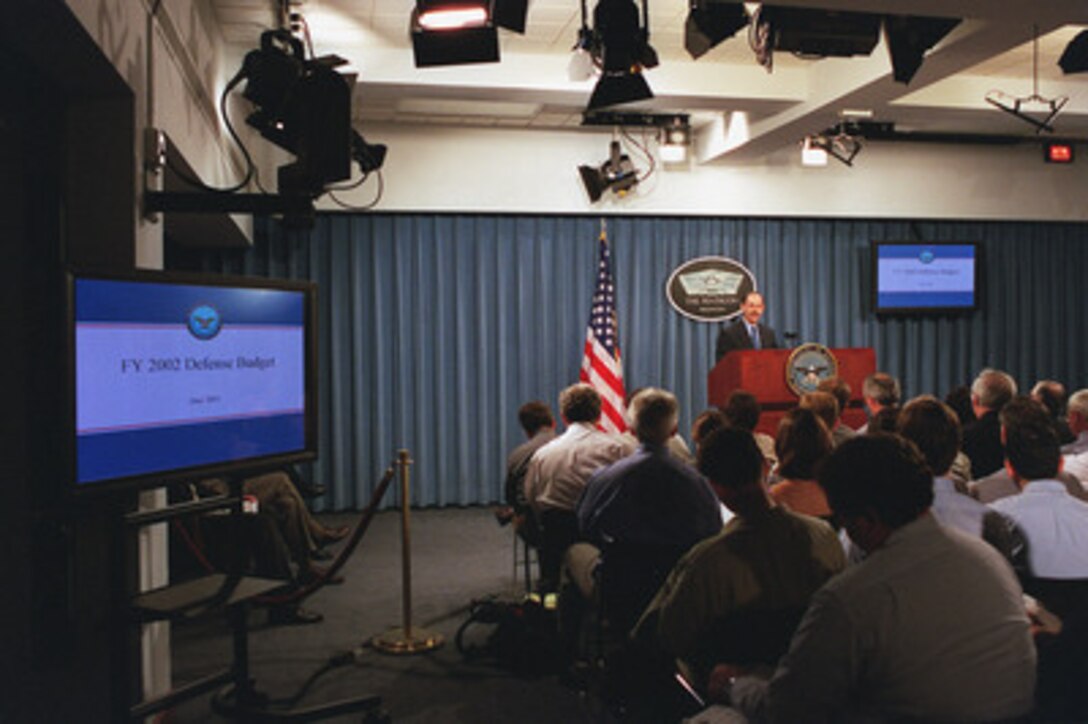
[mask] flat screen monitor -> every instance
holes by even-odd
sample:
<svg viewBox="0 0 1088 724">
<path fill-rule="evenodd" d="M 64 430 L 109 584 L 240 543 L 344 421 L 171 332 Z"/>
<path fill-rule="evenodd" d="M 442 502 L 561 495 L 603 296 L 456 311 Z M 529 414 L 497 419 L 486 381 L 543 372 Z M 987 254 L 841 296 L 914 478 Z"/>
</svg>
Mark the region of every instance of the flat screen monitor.
<svg viewBox="0 0 1088 724">
<path fill-rule="evenodd" d="M 871 251 L 874 311 L 879 314 L 942 314 L 967 312 L 977 309 L 979 304 L 979 246 L 974 243 L 935 243 L 873 242 Z"/>
<path fill-rule="evenodd" d="M 70 271 L 67 278 L 71 420 L 71 477 L 77 490 L 101 490 L 122 487 L 150 487 L 181 479 L 240 473 L 311 459 L 316 456 L 316 295 L 313 283 L 153 272 L 105 273 Z"/>
</svg>

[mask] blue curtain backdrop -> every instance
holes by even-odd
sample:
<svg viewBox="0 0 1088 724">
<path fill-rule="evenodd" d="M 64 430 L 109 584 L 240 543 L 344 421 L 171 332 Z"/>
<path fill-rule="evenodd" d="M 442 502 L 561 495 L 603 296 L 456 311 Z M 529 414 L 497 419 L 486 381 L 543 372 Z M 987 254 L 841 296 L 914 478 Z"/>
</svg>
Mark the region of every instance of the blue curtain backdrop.
<svg viewBox="0 0 1088 724">
<path fill-rule="evenodd" d="M 540 398 L 555 407 L 558 390 L 577 379 L 595 272 L 599 217 L 368 214 L 319 216 L 313 233 L 284 232 L 275 222 L 259 223 L 254 249 L 207 260 L 208 268 L 236 274 L 314 279 L 320 285 L 320 457 L 313 475 L 333 488 L 327 506 L 336 509 L 363 507 L 378 476 L 402 447 L 412 453 L 412 504 L 430 506 L 478 504 L 500 501 L 505 453 L 523 438 L 514 413 L 523 401 Z M 681 431 L 706 404 L 706 378 L 712 362 L 717 325 L 692 321 L 673 310 L 665 297 L 665 282 L 676 265 L 699 256 L 724 254 L 751 269 L 767 302 L 766 320 L 779 331 L 834 347 L 873 346 L 880 368 L 901 378 L 906 396 L 930 391 L 939 395 L 970 380 L 985 365 L 1010 370 L 1024 389 L 1042 377 L 1063 380 L 1071 390 L 1087 386 L 1085 306 L 1081 300 L 1088 259 L 1088 225 L 1070 224 L 764 219 L 608 217 L 607 229 L 613 253 L 621 347 L 628 387 L 654 385 L 674 390 L 682 406 Z M 982 309 L 963 317 L 877 319 L 869 310 L 870 240 L 978 241 L 982 248 Z"/>
</svg>

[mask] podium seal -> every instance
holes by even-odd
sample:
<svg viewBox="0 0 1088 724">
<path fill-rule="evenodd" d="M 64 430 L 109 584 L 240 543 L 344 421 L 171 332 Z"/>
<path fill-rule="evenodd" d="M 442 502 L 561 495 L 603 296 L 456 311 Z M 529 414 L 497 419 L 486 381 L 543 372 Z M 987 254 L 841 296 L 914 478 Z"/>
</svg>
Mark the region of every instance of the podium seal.
<svg viewBox="0 0 1088 724">
<path fill-rule="evenodd" d="M 788 358 L 786 365 L 786 384 L 797 396 L 816 391 L 819 382 L 838 375 L 838 363 L 833 353 L 823 345 L 815 343 L 805 343 L 795 348 Z"/>
</svg>

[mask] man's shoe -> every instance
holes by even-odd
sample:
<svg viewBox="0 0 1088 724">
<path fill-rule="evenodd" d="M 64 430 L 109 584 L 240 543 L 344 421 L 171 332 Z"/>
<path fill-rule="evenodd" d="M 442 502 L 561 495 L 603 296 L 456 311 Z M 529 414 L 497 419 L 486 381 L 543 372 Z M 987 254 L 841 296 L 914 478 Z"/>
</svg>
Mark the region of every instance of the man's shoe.
<svg viewBox="0 0 1088 724">
<path fill-rule="evenodd" d="M 323 616 L 321 613 L 305 609 L 296 605 L 279 605 L 269 609 L 268 619 L 270 625 L 295 625 L 314 624 L 323 621 Z"/>
<path fill-rule="evenodd" d="M 312 564 L 301 572 L 299 577 L 300 581 L 303 585 L 307 585 L 315 581 L 319 578 L 325 575 L 328 569 Z M 324 579 L 324 585 L 339 585 L 344 583 L 345 579 L 342 575 L 338 574 Z"/>
<path fill-rule="evenodd" d="M 322 533 L 315 536 L 315 541 L 319 546 L 323 546 L 340 541 L 347 537 L 351 530 L 350 526 L 340 526 L 332 528 L 325 528 Z"/>
<path fill-rule="evenodd" d="M 310 499 L 321 497 L 328 491 L 326 485 L 301 482 L 296 484 L 299 493 L 303 498 Z"/>
</svg>

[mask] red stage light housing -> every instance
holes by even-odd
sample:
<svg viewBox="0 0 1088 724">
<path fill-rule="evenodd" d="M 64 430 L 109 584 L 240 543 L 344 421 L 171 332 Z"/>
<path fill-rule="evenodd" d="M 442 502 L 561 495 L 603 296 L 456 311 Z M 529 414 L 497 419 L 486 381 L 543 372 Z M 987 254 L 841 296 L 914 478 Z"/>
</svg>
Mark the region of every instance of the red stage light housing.
<svg viewBox="0 0 1088 724">
<path fill-rule="evenodd" d="M 446 6 L 428 10 L 419 14 L 418 20 L 420 27 L 426 30 L 450 30 L 471 27 L 481 27 L 487 24 L 489 17 L 488 9 L 483 6 Z"/>
</svg>

